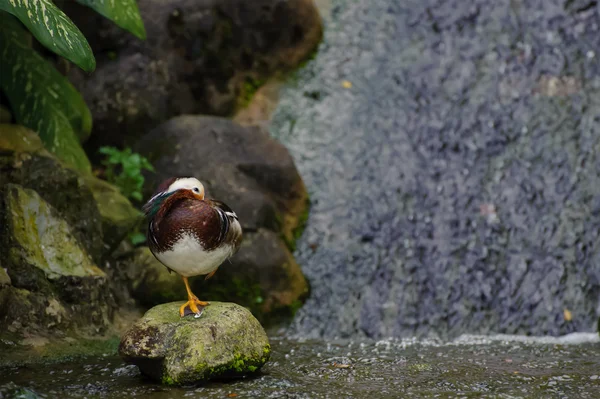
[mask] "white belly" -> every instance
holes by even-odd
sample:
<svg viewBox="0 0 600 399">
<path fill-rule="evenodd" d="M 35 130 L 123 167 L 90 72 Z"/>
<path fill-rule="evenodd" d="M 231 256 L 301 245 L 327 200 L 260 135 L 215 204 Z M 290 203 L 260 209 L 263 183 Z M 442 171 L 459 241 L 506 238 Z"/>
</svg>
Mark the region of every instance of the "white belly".
<svg viewBox="0 0 600 399">
<path fill-rule="evenodd" d="M 209 251 L 205 251 L 199 243 L 189 234 L 184 234 L 173 246 L 172 250 L 155 254 L 158 259 L 166 266 L 184 277 L 188 277 L 209 274 L 220 266 L 232 253 L 232 247 L 228 245 Z"/>
</svg>

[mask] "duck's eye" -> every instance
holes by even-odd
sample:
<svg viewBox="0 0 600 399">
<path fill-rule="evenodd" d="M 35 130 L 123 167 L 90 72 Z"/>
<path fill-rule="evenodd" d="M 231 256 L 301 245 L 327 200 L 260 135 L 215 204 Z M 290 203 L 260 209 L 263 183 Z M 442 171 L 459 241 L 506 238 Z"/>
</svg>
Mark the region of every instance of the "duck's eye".
<svg viewBox="0 0 600 399">
<path fill-rule="evenodd" d="M 198 187 L 194 187 L 193 190 L 195 193 L 200 193 L 200 189 Z"/>
</svg>

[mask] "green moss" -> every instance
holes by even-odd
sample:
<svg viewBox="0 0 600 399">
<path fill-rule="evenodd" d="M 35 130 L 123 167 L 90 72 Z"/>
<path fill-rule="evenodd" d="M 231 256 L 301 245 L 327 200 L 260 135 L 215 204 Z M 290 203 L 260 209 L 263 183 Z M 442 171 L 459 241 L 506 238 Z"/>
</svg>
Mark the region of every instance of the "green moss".
<svg viewBox="0 0 600 399">
<path fill-rule="evenodd" d="M 292 317 L 295 315 L 298 310 L 302 307 L 303 303 L 303 302 L 297 299 L 290 305 L 290 312 L 292 313 Z"/>
<path fill-rule="evenodd" d="M 161 380 L 162 384 L 171 386 L 176 385 L 177 385 L 177 383 L 174 379 L 167 375 L 164 375 Z"/>
<path fill-rule="evenodd" d="M 310 198 L 307 197 L 305 209 L 302 212 L 298 217 L 297 223 L 292 232 L 292 237 L 287 237 L 284 233 L 281 236 L 289 250 L 293 253 L 296 249 L 296 243 L 298 239 L 302 236 L 306 227 L 309 216 L 310 210 Z"/>
<path fill-rule="evenodd" d="M 307 66 L 307 64 L 316 59 L 318 53 L 319 47 L 318 45 L 314 47 L 314 48 L 300 63 L 297 68 L 298 69 L 302 69 Z"/>
<path fill-rule="evenodd" d="M 103 272 L 93 263 L 88 255 L 73 235 L 71 229 L 65 220 L 61 219 L 56 213 L 35 191 L 15 185 L 8 185 L 6 199 L 9 230 L 18 250 L 10 251 L 13 256 L 8 264 L 25 264 L 32 265 L 41 270 L 50 278 L 62 276 L 104 276 Z"/>
<path fill-rule="evenodd" d="M 244 108 L 248 106 L 259 88 L 265 84 L 265 81 L 261 79 L 257 79 L 253 77 L 246 77 L 245 81 L 243 85 L 241 94 L 239 98 L 239 107 Z"/>
<path fill-rule="evenodd" d="M 243 356 L 239 354 L 235 354 L 234 360 L 230 363 L 225 365 L 207 369 L 204 373 L 205 377 L 208 378 L 219 376 L 240 376 L 246 374 L 255 372 L 261 368 L 266 363 L 270 357 L 270 349 L 268 345 L 264 348 L 262 356 L 256 358 Z M 203 368 L 207 368 L 205 364 Z"/>
</svg>

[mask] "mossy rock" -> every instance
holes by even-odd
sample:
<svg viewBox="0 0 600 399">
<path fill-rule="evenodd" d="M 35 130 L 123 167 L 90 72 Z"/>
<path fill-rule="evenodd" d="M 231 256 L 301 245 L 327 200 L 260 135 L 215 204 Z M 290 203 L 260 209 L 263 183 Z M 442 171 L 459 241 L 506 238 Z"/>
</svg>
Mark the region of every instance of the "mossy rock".
<svg viewBox="0 0 600 399">
<path fill-rule="evenodd" d="M 151 307 L 163 303 L 179 300 L 186 298 L 186 293 L 185 286 L 181 278 L 178 274 L 171 272 L 161 263 L 157 260 L 148 247 L 140 247 L 135 250 L 133 257 L 124 265 L 127 279 L 130 287 L 130 291 L 134 297 L 142 306 Z"/>
<path fill-rule="evenodd" d="M 8 230 L 7 244 L 9 265 L 30 265 L 44 272 L 47 278 L 53 279 L 64 276 L 74 276 L 78 277 L 91 276 L 105 277 L 105 273 L 95 265 L 89 255 L 81 246 L 72 233 L 70 227 L 65 220 L 56 215 L 56 211 L 39 196 L 35 191 L 10 184 L 5 188 L 4 197 L 6 209 L 6 223 Z"/>
<path fill-rule="evenodd" d="M 94 197 L 88 186 L 80 178 L 80 173 L 69 168 L 51 154 L 45 150 L 39 136 L 23 126 L 0 124 L 0 175 L 0 187 L 4 187 L 10 183 L 17 184 L 25 188 L 34 190 L 64 218 L 71 228 L 73 234 L 92 257 L 95 262 L 99 262 L 106 249 L 103 241 L 104 237 L 100 213 Z"/>
<path fill-rule="evenodd" d="M 232 303 L 213 302 L 205 308 L 200 319 L 189 316 L 180 319 L 179 308 L 184 302 L 174 302 L 153 307 L 123 336 L 119 349 L 120 354 L 126 362 L 137 365 L 144 375 L 168 385 L 187 385 L 218 378 L 238 377 L 257 372 L 269 359 L 271 350 L 266 333 L 260 324 L 247 309 Z"/>
<path fill-rule="evenodd" d="M 81 176 L 83 182 L 91 191 L 95 200 L 102 219 L 102 223 L 105 245 L 109 248 L 108 252 L 112 252 L 124 238 L 138 226 L 143 222 L 143 214 L 133 206 L 129 200 L 122 194 L 117 187 L 105 181 L 92 176 Z"/>
<path fill-rule="evenodd" d="M 8 184 L 0 190 L 0 247 L 3 251 L 2 264 L 10 279 L 10 285 L 4 284 L 0 289 L 0 333 L 7 332 L 34 334 L 61 330 L 66 331 L 75 327 L 83 332 L 100 333 L 108 329 L 116 306 L 107 275 L 96 264 L 74 234 L 68 222 L 59 215 L 57 211 L 33 190 L 12 184 Z"/>
</svg>

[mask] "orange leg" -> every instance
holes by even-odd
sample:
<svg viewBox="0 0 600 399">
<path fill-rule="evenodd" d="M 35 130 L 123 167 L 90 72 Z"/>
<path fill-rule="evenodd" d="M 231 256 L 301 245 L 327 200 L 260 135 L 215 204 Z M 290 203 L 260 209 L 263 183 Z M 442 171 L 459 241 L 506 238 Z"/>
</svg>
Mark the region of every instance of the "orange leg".
<svg viewBox="0 0 600 399">
<path fill-rule="evenodd" d="M 184 317 L 186 314 L 186 309 L 188 306 L 190 311 L 198 317 L 202 314 L 201 310 L 197 306 L 204 307 L 210 304 L 209 302 L 201 301 L 193 294 L 190 288 L 187 276 L 182 278 L 184 282 L 188 296 L 188 302 L 181 306 L 179 311 L 180 317 Z"/>
<path fill-rule="evenodd" d="M 213 276 L 214 276 L 215 272 L 216 274 L 217 269 L 216 269 L 213 271 L 207 275 L 206 274 L 205 280 L 207 280 Z"/>
</svg>

